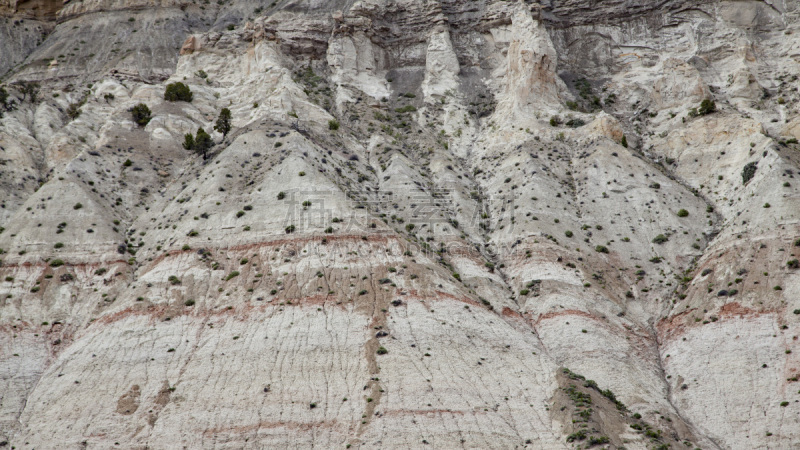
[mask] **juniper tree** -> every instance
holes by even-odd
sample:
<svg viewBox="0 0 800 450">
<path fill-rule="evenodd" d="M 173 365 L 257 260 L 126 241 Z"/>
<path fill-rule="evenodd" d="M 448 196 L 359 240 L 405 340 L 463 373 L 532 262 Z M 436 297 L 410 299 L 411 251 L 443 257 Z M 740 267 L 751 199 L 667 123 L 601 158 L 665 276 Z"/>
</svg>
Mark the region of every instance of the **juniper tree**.
<svg viewBox="0 0 800 450">
<path fill-rule="evenodd" d="M 203 128 L 199 128 L 195 136 L 190 133 L 185 134 L 183 145 L 185 149 L 202 155 L 204 160 L 207 159 L 207 151 L 214 145 L 210 135 L 203 130 Z"/>
<path fill-rule="evenodd" d="M 227 108 L 223 108 L 220 112 L 219 116 L 214 127 L 215 130 L 223 134 L 223 137 L 227 136 L 231 129 L 231 111 Z"/>
<path fill-rule="evenodd" d="M 132 108 L 131 111 L 133 118 L 134 122 L 141 127 L 143 127 L 147 125 L 151 119 L 151 112 L 148 106 L 143 103 L 139 103 Z"/>
<path fill-rule="evenodd" d="M 164 95 L 164 99 L 168 101 L 182 101 L 191 102 L 193 98 L 193 94 L 188 86 L 181 82 L 177 82 L 175 83 L 171 83 L 167 85 L 165 91 Z"/>
</svg>

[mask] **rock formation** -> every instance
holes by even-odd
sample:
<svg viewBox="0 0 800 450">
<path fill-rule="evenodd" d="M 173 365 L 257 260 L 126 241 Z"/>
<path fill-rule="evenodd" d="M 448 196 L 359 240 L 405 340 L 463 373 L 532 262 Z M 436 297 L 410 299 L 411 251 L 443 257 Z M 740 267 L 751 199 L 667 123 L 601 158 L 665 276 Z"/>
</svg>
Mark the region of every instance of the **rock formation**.
<svg viewBox="0 0 800 450">
<path fill-rule="evenodd" d="M 692 448 L 715 449 L 794 448 L 800 445 L 800 183 L 800 91 L 800 3 L 793 1 L 700 1 L 305 0 L 200 2 L 119 0 L 25 1 L 0 0 L 0 101 L 0 446 L 20 448 L 295 448 Z M 201 127 L 215 140 L 207 160 L 181 145 Z M 181 82 L 191 88 L 192 102 L 164 100 L 166 85 Z M 213 127 L 223 107 L 232 111 L 232 131 L 225 136 Z M 143 126 L 134 122 L 130 109 L 146 103 L 152 116 Z"/>
</svg>

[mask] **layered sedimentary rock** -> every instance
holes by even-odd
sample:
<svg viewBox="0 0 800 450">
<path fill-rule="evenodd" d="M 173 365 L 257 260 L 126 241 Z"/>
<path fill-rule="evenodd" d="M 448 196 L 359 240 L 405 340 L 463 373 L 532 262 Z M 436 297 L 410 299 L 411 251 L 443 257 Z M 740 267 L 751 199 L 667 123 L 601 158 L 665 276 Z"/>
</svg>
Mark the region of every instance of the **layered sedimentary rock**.
<svg viewBox="0 0 800 450">
<path fill-rule="evenodd" d="M 18 448 L 94 447 L 308 447 L 627 448 L 792 448 L 800 444 L 800 278 L 798 74 L 800 12 L 796 2 L 550 2 L 373 0 L 324 2 L 300 0 L 271 3 L 115 2 L 7 2 L 1 5 L 4 87 L 8 93 L 0 125 L 0 441 Z M 182 148 L 184 135 L 203 127 L 215 141 L 207 159 Z M 192 88 L 192 102 L 165 102 L 165 86 L 178 81 Z M 225 136 L 213 129 L 221 108 L 231 109 L 233 130 Z M 133 122 L 130 109 L 145 102 L 153 115 L 144 127 Z"/>
</svg>

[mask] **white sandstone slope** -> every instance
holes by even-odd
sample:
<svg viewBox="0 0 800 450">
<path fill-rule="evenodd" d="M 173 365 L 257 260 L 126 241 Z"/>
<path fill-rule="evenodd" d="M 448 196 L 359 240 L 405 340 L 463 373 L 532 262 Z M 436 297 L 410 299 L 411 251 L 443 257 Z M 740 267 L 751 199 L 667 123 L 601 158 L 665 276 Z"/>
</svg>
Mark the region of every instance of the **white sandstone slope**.
<svg viewBox="0 0 800 450">
<path fill-rule="evenodd" d="M 800 447 L 800 181 L 798 62 L 800 7 L 796 2 L 712 1 L 555 2 L 363 0 L 250 2 L 0 1 L 0 49 L 5 53 L 0 144 L 0 446 L 19 448 L 475 448 L 778 449 Z M 203 127 L 216 142 L 206 159 L 183 148 L 184 135 Z M 180 81 L 191 87 L 193 101 L 164 101 L 166 85 Z M 153 117 L 142 128 L 132 120 L 131 107 L 145 102 Z M 233 129 L 225 136 L 213 128 L 222 108 L 231 110 Z"/>
</svg>

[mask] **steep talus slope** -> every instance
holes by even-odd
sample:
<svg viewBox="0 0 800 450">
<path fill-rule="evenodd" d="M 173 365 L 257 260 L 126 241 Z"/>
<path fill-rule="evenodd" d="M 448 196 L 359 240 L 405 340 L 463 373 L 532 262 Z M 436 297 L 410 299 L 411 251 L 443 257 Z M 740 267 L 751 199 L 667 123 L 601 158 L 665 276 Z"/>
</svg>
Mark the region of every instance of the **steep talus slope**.
<svg viewBox="0 0 800 450">
<path fill-rule="evenodd" d="M 798 5 L 794 2 L 743 1 L 667 2 L 315 1 L 200 3 L 85 0 L 54 6 L 47 2 L 0 2 L 11 62 L 4 62 L 6 100 L 0 132 L 0 441 L 18 448 L 262 447 L 675 448 L 789 448 L 799 445 L 800 307 L 798 200 Z M 216 142 L 207 159 L 182 149 L 183 137 L 202 126 Z M 165 84 L 179 81 L 192 87 L 192 102 L 166 102 Z M 233 129 L 226 137 L 212 128 L 221 108 L 231 109 Z M 153 116 L 143 128 L 132 122 L 130 108 L 143 101 Z"/>
</svg>

